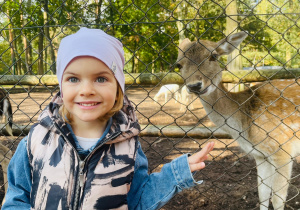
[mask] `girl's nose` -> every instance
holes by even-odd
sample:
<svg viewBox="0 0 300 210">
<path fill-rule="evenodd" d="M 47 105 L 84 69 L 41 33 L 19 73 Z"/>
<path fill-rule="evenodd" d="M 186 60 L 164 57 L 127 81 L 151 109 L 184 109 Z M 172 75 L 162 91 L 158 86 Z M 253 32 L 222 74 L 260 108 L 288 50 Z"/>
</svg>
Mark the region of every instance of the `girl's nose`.
<svg viewBox="0 0 300 210">
<path fill-rule="evenodd" d="M 80 95 L 85 96 L 94 95 L 95 93 L 95 88 L 92 82 L 82 82 L 80 88 Z"/>
</svg>

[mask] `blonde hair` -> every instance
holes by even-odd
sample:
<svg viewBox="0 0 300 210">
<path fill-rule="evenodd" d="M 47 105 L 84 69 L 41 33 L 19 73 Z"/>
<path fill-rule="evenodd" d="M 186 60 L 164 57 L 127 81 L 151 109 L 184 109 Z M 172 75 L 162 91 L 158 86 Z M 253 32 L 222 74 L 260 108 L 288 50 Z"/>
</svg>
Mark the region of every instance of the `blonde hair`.
<svg viewBox="0 0 300 210">
<path fill-rule="evenodd" d="M 123 106 L 123 102 L 124 96 L 122 89 L 118 83 L 117 82 L 117 87 L 116 100 L 114 105 L 110 111 L 100 118 L 98 119 L 103 120 L 107 120 L 120 110 L 121 110 Z M 60 108 L 59 111 L 59 112 L 62 117 L 64 121 L 70 124 L 72 124 L 73 120 L 71 113 L 69 112 L 63 104 Z"/>
</svg>

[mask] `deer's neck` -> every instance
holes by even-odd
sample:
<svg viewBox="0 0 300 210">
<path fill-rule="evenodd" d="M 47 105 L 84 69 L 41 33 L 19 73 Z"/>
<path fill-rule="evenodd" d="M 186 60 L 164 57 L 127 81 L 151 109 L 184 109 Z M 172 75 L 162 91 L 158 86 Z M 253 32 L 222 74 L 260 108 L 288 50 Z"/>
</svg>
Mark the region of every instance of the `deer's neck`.
<svg viewBox="0 0 300 210">
<path fill-rule="evenodd" d="M 235 112 L 238 107 L 238 99 L 235 94 L 232 93 L 227 90 L 222 83 L 220 83 L 215 90 L 208 95 L 200 95 L 200 98 L 203 104 L 204 108 L 212 109 L 216 111 L 225 116 L 229 116 L 233 114 L 232 113 L 234 110 Z"/>
<path fill-rule="evenodd" d="M 242 122 L 244 122 L 243 116 L 241 113 L 241 109 L 240 105 L 241 101 L 241 98 L 239 94 L 229 92 L 221 82 L 216 89 L 208 95 L 200 95 L 200 99 L 209 118 L 219 127 L 221 127 L 232 135 L 235 136 L 232 132 L 239 131 L 243 130 L 242 126 Z M 232 131 L 229 131 L 231 127 L 236 128 Z"/>
</svg>

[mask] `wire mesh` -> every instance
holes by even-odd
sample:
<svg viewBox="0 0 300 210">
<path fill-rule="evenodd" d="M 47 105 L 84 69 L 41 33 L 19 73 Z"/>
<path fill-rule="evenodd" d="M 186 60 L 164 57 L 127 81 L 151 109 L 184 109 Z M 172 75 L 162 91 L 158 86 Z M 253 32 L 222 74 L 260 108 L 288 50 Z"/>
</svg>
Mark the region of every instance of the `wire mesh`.
<svg viewBox="0 0 300 210">
<path fill-rule="evenodd" d="M 1 0 L 0 5 L 0 82 L 4 94 L 0 100 L 0 113 L 5 118 L 4 100 L 8 98 L 12 108 L 12 114 L 7 116 L 1 125 L 0 159 L 2 170 L 0 174 L 1 185 L 0 198 L 5 196 L 6 168 L 21 139 L 26 136 L 31 125 L 36 121 L 39 114 L 59 90 L 56 82 L 52 82 L 56 71 L 55 61 L 60 40 L 64 37 L 77 31 L 80 27 L 99 28 L 121 40 L 124 46 L 125 56 L 126 93 L 133 102 L 142 128 L 140 140 L 149 161 L 149 172 L 159 171 L 164 164 L 184 153 L 193 153 L 201 149 L 206 142 L 215 141 L 216 147 L 208 158 L 205 169 L 195 174 L 195 180 L 204 179 L 204 183 L 174 197 L 163 209 L 258 209 L 260 204 L 269 208 L 269 195 L 264 199 L 259 201 L 258 186 L 265 186 L 264 190 L 272 189 L 274 194 L 271 205 L 285 199 L 280 197 L 283 186 L 278 189 L 269 184 L 276 174 L 280 174 L 278 180 L 286 180 L 289 185 L 285 207 L 291 209 L 300 209 L 299 182 L 300 168 L 295 159 L 300 148 L 298 134 L 300 122 L 298 122 L 299 90 L 298 78 L 300 73 L 299 38 L 299 1 L 291 0 L 248 0 L 244 1 L 234 0 L 215 1 L 211 0 L 150 0 L 146 2 L 123 0 L 86 0 L 82 1 L 58 0 L 28 1 L 22 0 Z M 244 31 L 249 35 L 239 47 L 231 44 L 235 49 L 230 55 L 220 56 L 216 50 L 221 44 L 219 41 L 239 31 Z M 225 93 L 215 98 L 210 98 L 200 94 L 190 94 L 186 91 L 187 85 L 196 84 L 192 81 L 204 81 L 202 85 L 208 85 L 211 89 Z M 201 49 L 201 53 L 192 47 L 183 50 L 179 44 L 185 42 L 185 38 L 195 41 Z M 223 72 L 223 81 L 229 92 L 217 83 L 216 78 Z M 13 136 L 9 135 L 9 117 L 13 117 Z M 179 71 L 187 68 L 187 62 L 191 62 L 190 66 L 194 66 L 194 70 Z M 219 70 L 215 72 L 209 71 L 212 66 L 218 66 Z M 280 84 L 271 83 L 275 79 L 283 79 Z M 285 157 L 286 162 L 275 161 L 280 157 Z M 189 58 L 189 50 L 198 56 Z M 176 58 L 180 52 L 184 54 L 182 60 Z M 165 84 L 173 85 L 176 89 L 166 88 Z M 236 115 L 243 115 L 242 121 L 237 120 Z M 200 40 L 207 40 L 218 43 L 217 45 Z M 233 97 L 239 90 L 245 93 Z M 291 178 L 285 173 L 292 170 Z M 262 168 L 261 173 L 257 174 L 257 168 Z M 211 120 L 218 115 L 217 121 Z M 264 117 L 268 119 L 262 123 Z M 267 173 L 269 167 L 271 173 Z"/>
</svg>

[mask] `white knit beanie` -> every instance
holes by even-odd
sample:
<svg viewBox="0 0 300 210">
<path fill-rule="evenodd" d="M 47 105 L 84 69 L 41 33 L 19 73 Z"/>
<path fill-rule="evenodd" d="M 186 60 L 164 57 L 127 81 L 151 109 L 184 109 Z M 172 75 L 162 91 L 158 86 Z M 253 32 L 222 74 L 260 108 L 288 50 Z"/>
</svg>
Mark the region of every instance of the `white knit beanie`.
<svg viewBox="0 0 300 210">
<path fill-rule="evenodd" d="M 57 77 L 60 87 L 60 91 L 62 91 L 61 87 L 62 77 L 65 70 L 67 66 L 75 57 L 82 56 L 91 56 L 96 58 L 100 60 L 105 63 L 107 67 L 111 69 L 124 94 L 125 84 L 125 77 L 123 71 L 125 61 L 124 56 L 123 45 L 119 40 L 114 37 L 109 35 L 103 31 L 99 29 L 89 29 L 84 27 L 74 34 L 67 36 L 62 39 L 58 50 L 57 59 Z"/>
</svg>

